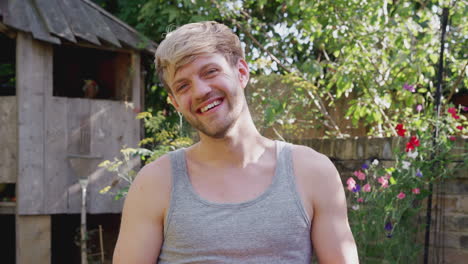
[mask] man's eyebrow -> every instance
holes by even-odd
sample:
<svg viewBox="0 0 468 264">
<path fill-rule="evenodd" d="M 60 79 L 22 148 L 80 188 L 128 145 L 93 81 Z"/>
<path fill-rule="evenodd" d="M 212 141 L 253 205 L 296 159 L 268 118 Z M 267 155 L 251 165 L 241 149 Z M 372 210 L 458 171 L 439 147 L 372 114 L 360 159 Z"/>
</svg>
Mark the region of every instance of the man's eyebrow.
<svg viewBox="0 0 468 264">
<path fill-rule="evenodd" d="M 200 68 L 199 72 L 206 70 L 206 68 L 212 67 L 214 66 L 219 67 L 219 64 L 214 62 L 210 62 L 212 63 L 209 63 L 205 65 Z"/>
</svg>

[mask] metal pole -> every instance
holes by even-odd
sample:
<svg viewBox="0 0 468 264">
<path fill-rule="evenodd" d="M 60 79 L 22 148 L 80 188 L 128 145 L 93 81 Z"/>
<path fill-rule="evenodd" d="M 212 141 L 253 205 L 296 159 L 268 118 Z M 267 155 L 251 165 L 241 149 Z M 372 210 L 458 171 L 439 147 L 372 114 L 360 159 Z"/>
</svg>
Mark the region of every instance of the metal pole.
<svg viewBox="0 0 468 264">
<path fill-rule="evenodd" d="M 80 179 L 80 183 L 82 191 L 82 198 L 81 219 L 81 229 L 80 227 L 81 235 L 81 264 L 88 264 L 87 257 L 87 243 L 86 216 L 86 195 L 87 189 L 88 179 Z"/>
<path fill-rule="evenodd" d="M 442 93 L 443 71 L 445 37 L 446 29 L 448 23 L 449 9 L 445 6 L 442 13 L 442 21 L 441 26 L 442 28 L 440 53 L 438 69 L 437 83 L 435 99 L 436 115 L 436 120 L 438 120 L 440 115 L 440 110 Z M 433 185 L 431 182 L 429 185 L 429 193 L 427 206 L 426 221 L 425 239 L 424 254 L 424 263 L 428 264 L 429 247 L 430 237 L 430 233 L 432 210 L 432 197 Z M 439 134 L 439 125 L 436 121 L 436 126 L 433 135 L 433 146 L 436 147 L 438 134 Z M 434 158 L 436 150 L 432 155 L 432 159 Z M 435 166 L 439 166 L 436 163 Z"/>
</svg>

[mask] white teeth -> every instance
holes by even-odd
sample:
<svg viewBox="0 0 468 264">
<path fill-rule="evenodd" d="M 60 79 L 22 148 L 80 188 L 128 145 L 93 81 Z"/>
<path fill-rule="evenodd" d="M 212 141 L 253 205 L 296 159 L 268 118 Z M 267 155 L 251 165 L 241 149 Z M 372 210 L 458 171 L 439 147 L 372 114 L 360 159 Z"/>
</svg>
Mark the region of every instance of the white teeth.
<svg viewBox="0 0 468 264">
<path fill-rule="evenodd" d="M 219 100 L 217 100 L 204 107 L 200 109 L 201 113 L 203 113 L 216 106 L 220 104 L 222 102 Z"/>
</svg>

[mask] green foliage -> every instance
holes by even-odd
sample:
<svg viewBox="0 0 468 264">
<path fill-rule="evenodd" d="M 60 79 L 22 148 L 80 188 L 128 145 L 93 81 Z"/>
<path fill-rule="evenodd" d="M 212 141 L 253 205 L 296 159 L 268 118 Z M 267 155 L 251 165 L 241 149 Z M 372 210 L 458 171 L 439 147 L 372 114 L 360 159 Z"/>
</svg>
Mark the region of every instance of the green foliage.
<svg viewBox="0 0 468 264">
<path fill-rule="evenodd" d="M 284 1 L 257 1 L 251 0 L 229 1 L 223 0 L 201 1 L 186 0 L 181 1 L 145 0 L 95 0 L 104 5 L 114 2 L 113 8 L 118 16 L 156 42 L 160 42 L 168 31 L 186 23 L 204 20 L 215 20 L 226 24 L 234 30 L 245 44 L 247 59 L 253 72 L 253 80 L 275 72 L 297 93 L 295 101 L 285 97 L 264 96 L 264 105 L 272 105 L 265 114 L 265 126 L 270 127 L 274 123 L 267 121 L 274 119 L 291 127 L 314 126 L 328 127 L 330 135 L 343 136 L 344 125 L 337 123 L 338 129 L 333 126 L 333 121 L 325 106 L 333 107 L 339 98 L 350 98 L 344 112 L 354 125 L 367 127 L 370 135 L 388 136 L 395 135 L 393 128 L 397 121 L 415 117 L 414 107 L 419 104 L 429 107 L 430 95 L 435 90 L 437 66 L 440 46 L 440 19 L 442 7 L 450 7 L 450 24 L 446 39 L 446 66 L 443 92 L 447 100 L 454 93 L 467 90 L 466 66 L 468 39 L 468 7 L 465 1 L 450 1 L 434 0 L 421 2 L 415 1 L 359 1 L 355 0 L 323 1 L 292 0 Z M 290 108 L 313 111 L 316 118 L 290 122 L 292 112 L 282 112 L 277 107 L 285 104 Z M 163 99 L 164 93 L 159 86 L 147 92 L 148 97 Z M 401 88 L 406 84 L 415 86 L 417 97 Z M 305 91 L 304 87 L 315 87 Z M 155 92 L 161 95 L 154 96 Z"/>
</svg>

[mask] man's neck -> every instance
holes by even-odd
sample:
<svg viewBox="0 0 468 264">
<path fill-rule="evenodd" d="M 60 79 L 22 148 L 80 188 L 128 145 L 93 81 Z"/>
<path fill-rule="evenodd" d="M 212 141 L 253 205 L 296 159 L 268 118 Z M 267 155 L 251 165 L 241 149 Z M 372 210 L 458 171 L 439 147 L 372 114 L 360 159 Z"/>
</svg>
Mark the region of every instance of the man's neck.
<svg viewBox="0 0 468 264">
<path fill-rule="evenodd" d="M 239 120 L 238 124 L 233 127 L 225 137 L 219 139 L 208 137 L 204 135 L 200 135 L 200 140 L 190 151 L 194 159 L 202 163 L 209 163 L 218 167 L 224 166 L 240 168 L 245 168 L 249 164 L 256 163 L 265 152 L 274 148 L 274 141 L 264 137 L 259 133 L 249 115 L 246 119 L 242 120 L 242 118 Z"/>
</svg>

